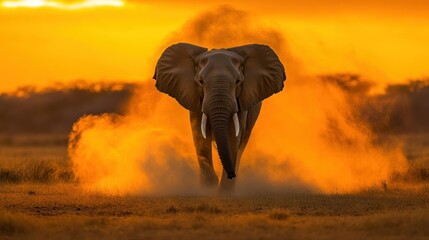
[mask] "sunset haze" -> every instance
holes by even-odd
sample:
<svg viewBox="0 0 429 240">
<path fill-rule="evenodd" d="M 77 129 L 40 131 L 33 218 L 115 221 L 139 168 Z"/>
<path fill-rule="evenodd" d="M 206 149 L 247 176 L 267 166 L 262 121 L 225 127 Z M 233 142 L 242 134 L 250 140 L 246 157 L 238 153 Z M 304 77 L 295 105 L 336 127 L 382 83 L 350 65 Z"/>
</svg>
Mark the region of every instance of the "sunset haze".
<svg viewBox="0 0 429 240">
<path fill-rule="evenodd" d="M 58 1 L 24 0 L 22 1 L 3 1 L 0 10 L 0 61 L 3 65 L 0 69 L 1 91 L 12 91 L 19 86 L 28 85 L 39 87 L 45 87 L 57 82 L 69 82 L 77 80 L 96 81 L 117 81 L 136 82 L 151 79 L 155 59 L 171 35 L 181 31 L 181 27 L 192 18 L 203 12 L 218 7 L 223 2 L 199 1 L 197 5 L 192 1 L 135 1 L 122 2 L 118 0 L 78 1 Z M 425 14 L 429 4 L 425 1 L 322 1 L 305 0 L 299 3 L 276 1 L 224 1 L 231 6 L 246 12 L 255 23 L 280 31 L 289 46 L 290 54 L 300 62 L 302 72 L 311 75 L 318 75 L 338 73 L 354 73 L 381 84 L 403 82 L 428 76 L 429 49 L 426 45 L 429 41 L 429 19 Z"/>
</svg>

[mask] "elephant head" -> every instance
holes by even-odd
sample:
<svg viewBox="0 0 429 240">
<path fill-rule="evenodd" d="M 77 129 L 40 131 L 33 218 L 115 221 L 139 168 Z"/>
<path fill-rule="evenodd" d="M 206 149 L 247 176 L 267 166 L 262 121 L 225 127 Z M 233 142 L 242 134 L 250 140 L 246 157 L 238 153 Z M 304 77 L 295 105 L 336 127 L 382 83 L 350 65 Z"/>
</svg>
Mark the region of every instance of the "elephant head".
<svg viewBox="0 0 429 240">
<path fill-rule="evenodd" d="M 234 124 L 236 138 L 240 133 L 237 112 L 246 111 L 262 100 L 282 90 L 286 77 L 284 67 L 275 53 L 269 46 L 254 44 L 231 48 L 209 50 L 195 45 L 184 43 L 178 43 L 167 48 L 162 54 L 157 63 L 154 76 L 158 90 L 167 94 L 176 99 L 182 106 L 191 111 L 202 113 L 201 129 L 202 135 L 206 137 L 207 118 L 210 122 L 220 158 L 224 169 L 230 179 L 235 177 L 235 168 L 231 154 L 228 135 L 228 125 Z"/>
</svg>

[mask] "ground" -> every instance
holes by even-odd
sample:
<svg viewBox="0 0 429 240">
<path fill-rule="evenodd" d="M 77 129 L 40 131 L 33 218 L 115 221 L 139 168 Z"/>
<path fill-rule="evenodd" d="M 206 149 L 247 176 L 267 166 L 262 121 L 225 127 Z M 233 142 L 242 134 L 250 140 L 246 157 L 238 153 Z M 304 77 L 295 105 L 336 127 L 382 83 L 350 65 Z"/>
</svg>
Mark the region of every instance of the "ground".
<svg viewBox="0 0 429 240">
<path fill-rule="evenodd" d="M 50 147 L 34 147 L 34 142 L 30 144 L 20 143 L 18 147 L 10 143 L 5 147 L 0 148 L 0 239 L 171 239 L 175 238 L 192 239 L 427 239 L 429 235 L 429 184 L 424 181 L 409 187 L 383 187 L 365 190 L 352 194 L 331 194 L 285 193 L 280 195 L 258 196 L 175 196 L 164 197 L 129 195 L 104 194 L 86 191 L 81 188 L 78 182 L 74 181 L 68 165 L 66 148 L 59 141 Z M 424 177 L 426 172 L 420 168 L 419 173 Z"/>
</svg>

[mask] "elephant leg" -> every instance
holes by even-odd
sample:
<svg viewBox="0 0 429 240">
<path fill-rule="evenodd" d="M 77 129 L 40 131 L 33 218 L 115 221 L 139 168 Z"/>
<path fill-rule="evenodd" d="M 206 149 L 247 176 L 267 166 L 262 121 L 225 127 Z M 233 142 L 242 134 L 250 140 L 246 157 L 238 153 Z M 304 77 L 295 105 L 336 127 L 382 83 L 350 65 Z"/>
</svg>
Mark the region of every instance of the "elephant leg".
<svg viewBox="0 0 429 240">
<path fill-rule="evenodd" d="M 190 111 L 190 119 L 193 136 L 194 145 L 196 150 L 198 162 L 200 169 L 200 180 L 203 186 L 217 186 L 219 181 L 213 167 L 212 156 L 212 148 L 211 144 L 212 140 L 211 128 L 210 124 L 207 124 L 206 133 L 206 139 L 202 136 L 201 129 L 201 123 L 202 113 L 199 113 Z"/>
<path fill-rule="evenodd" d="M 236 167 L 236 171 L 238 172 L 241 157 L 245 149 L 250 138 L 251 133 L 260 113 L 262 106 L 262 102 L 260 102 L 254 106 L 250 109 L 248 111 L 246 118 L 246 123 L 238 150 L 238 153 Z"/>
<path fill-rule="evenodd" d="M 235 171 L 238 172 L 240 161 L 243 153 L 248 142 L 253 128 L 260 113 L 262 105 L 262 102 L 260 102 L 246 112 L 243 113 L 240 117 L 240 124 L 243 130 L 241 137 L 237 143 L 238 148 L 236 147 L 235 155 L 237 156 L 234 164 L 235 166 Z M 220 186 L 220 191 L 223 193 L 233 193 L 236 181 L 236 178 L 232 179 L 233 180 L 227 179 L 226 171 L 223 171 L 222 174 Z"/>
</svg>

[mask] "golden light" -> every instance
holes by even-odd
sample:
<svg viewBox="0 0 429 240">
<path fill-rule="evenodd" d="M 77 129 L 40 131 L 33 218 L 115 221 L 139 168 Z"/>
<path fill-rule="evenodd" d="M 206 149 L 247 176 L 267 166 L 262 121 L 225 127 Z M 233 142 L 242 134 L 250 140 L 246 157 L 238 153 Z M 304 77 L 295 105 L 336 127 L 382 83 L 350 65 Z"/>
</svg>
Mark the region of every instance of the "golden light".
<svg viewBox="0 0 429 240">
<path fill-rule="evenodd" d="M 101 7 L 120 7 L 124 5 L 124 2 L 121 0 L 88 0 L 80 2 L 63 2 L 44 0 L 19 0 L 17 1 L 4 1 L 2 4 L 3 7 L 10 8 L 18 8 L 22 7 L 31 8 L 46 7 L 71 10 L 86 8 Z"/>
<path fill-rule="evenodd" d="M 335 84 L 321 82 L 317 78 L 299 74 L 300 62 L 291 55 L 288 47 L 278 31 L 260 26 L 244 13 L 229 7 L 223 7 L 216 10 L 203 13 L 186 24 L 174 35 L 170 35 L 166 45 L 176 42 L 190 42 L 211 48 L 240 45 L 246 42 L 263 42 L 274 48 L 284 62 L 289 75 L 284 92 L 275 95 L 264 101 L 262 111 L 240 165 L 236 189 L 237 193 L 282 192 L 288 189 L 295 189 L 325 193 L 350 193 L 372 188 L 389 181 L 394 174 L 405 172 L 408 166 L 400 146 L 392 143 L 388 148 L 375 144 L 373 133 L 354 116 L 354 105 L 350 103 L 350 95 Z M 70 137 L 69 153 L 75 175 L 86 189 L 123 194 L 133 193 L 144 194 L 196 194 L 215 193 L 198 187 L 198 168 L 187 111 L 172 98 L 157 91 L 153 86 L 153 80 L 148 79 L 129 102 L 128 110 L 125 115 L 107 114 L 96 116 L 84 116 L 74 124 Z M 215 170 L 219 176 L 222 170 L 218 154 L 213 150 Z M 202 24 L 206 30 L 201 32 Z M 223 34 L 223 38 L 216 37 Z"/>
</svg>

